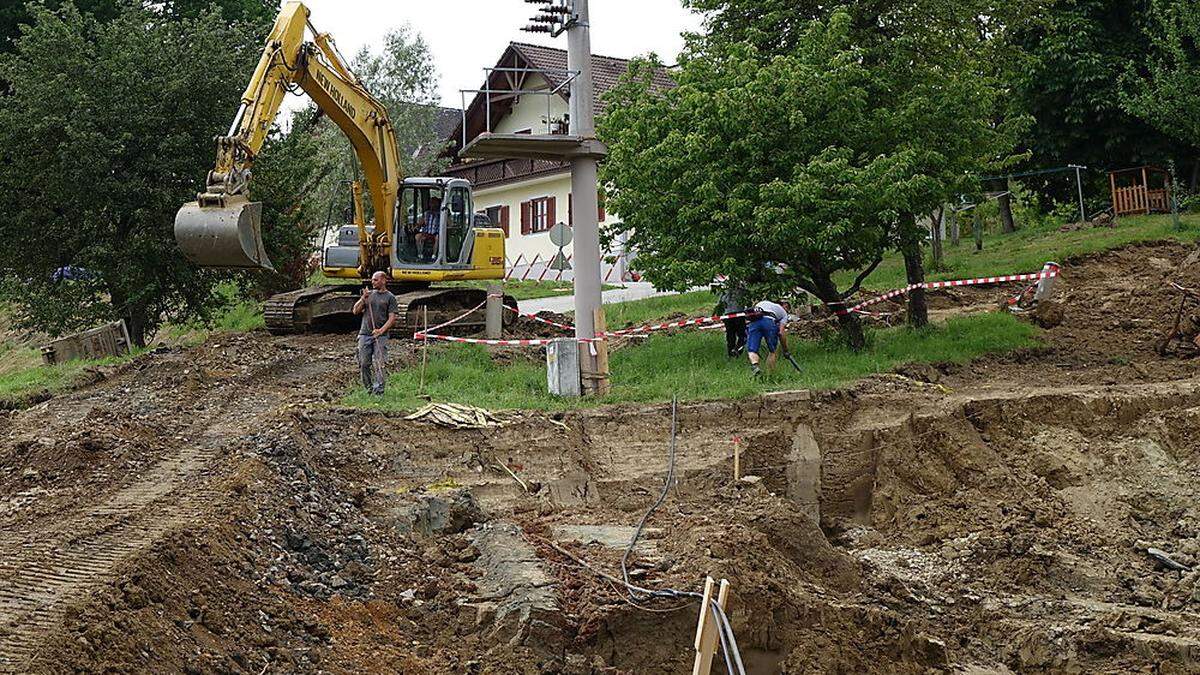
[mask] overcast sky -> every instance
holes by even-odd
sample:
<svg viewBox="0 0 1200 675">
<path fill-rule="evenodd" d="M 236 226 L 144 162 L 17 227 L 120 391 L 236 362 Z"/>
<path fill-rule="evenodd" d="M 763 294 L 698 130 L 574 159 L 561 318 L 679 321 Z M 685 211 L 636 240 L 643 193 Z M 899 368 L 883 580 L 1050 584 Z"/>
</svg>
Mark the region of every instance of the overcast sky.
<svg viewBox="0 0 1200 675">
<path fill-rule="evenodd" d="M 384 34 L 391 28 L 408 23 L 423 35 L 429 45 L 440 76 L 442 106 L 460 108 L 459 90 L 478 88 L 483 82 L 482 67 L 494 65 L 509 41 L 521 41 L 566 48 L 566 35 L 554 39 L 545 34 L 531 34 L 519 30 L 534 13 L 534 6 L 519 0 L 441 0 L 416 2 L 411 0 L 304 0 L 311 10 L 311 20 L 318 30 L 329 33 L 335 40 L 341 53 L 350 60 L 362 46 L 378 47 Z M 592 47 L 595 54 L 626 58 L 653 51 L 672 64 L 682 45 L 681 32 L 698 30 L 700 19 L 681 7 L 680 0 L 591 0 Z M 289 100 L 285 106 L 290 109 L 299 108 L 300 100 Z"/>
</svg>

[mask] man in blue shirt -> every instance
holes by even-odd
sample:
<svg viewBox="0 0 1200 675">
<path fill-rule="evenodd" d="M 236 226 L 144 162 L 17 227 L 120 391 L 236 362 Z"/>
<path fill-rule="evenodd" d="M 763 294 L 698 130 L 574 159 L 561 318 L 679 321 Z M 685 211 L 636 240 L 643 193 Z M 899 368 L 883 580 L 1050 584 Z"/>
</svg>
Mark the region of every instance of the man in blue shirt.
<svg viewBox="0 0 1200 675">
<path fill-rule="evenodd" d="M 423 220 L 420 227 L 415 236 L 418 260 L 435 261 L 438 255 L 438 239 L 440 232 L 441 208 L 441 200 L 437 197 L 431 197 L 429 207 L 423 215 Z M 425 245 L 426 241 L 431 242 L 429 257 L 425 258 Z"/>
</svg>

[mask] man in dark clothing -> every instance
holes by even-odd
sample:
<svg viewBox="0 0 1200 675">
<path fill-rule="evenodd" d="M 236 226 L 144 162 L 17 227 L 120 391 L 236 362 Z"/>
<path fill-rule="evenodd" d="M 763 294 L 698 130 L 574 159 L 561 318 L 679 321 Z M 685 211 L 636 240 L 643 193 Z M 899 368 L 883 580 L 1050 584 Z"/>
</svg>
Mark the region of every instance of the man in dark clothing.
<svg viewBox="0 0 1200 675">
<path fill-rule="evenodd" d="M 746 346 L 746 331 L 747 321 L 746 317 L 723 319 L 727 346 L 727 357 L 736 358 Z M 714 315 L 721 315 L 729 313 L 739 312 L 745 309 L 744 302 L 745 289 L 739 285 L 728 284 L 719 298 L 718 303 L 714 311 Z"/>
<path fill-rule="evenodd" d="M 364 288 L 360 300 L 353 306 L 353 313 L 363 315 L 358 337 L 357 354 L 361 377 L 364 388 L 371 394 L 382 396 L 384 392 L 386 377 L 384 370 L 388 333 L 398 317 L 398 309 L 396 297 L 387 289 L 387 276 L 385 272 L 377 271 L 371 276 L 371 289 Z"/>
<path fill-rule="evenodd" d="M 438 238 L 440 233 L 441 213 L 441 200 L 437 197 L 431 197 L 428 210 L 422 216 L 421 225 L 415 237 L 418 259 L 427 262 L 435 261 L 438 256 Z M 428 259 L 424 257 L 425 242 L 430 242 L 430 251 Z"/>
</svg>

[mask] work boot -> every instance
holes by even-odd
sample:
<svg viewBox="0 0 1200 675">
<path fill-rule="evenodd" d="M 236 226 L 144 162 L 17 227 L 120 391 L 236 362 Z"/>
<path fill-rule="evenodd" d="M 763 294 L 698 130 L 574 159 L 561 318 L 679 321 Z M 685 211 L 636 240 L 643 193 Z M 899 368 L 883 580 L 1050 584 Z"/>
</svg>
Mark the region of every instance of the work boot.
<svg viewBox="0 0 1200 675">
<path fill-rule="evenodd" d="M 760 368 L 757 364 L 751 364 L 752 372 L 752 377 L 759 380 L 762 376 L 762 372 Z"/>
</svg>

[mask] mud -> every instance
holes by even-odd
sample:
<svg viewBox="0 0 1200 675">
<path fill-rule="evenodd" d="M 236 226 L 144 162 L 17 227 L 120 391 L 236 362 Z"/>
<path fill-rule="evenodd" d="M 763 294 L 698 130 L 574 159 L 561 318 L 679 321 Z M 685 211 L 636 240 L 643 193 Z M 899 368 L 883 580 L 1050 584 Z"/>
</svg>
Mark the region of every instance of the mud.
<svg viewBox="0 0 1200 675">
<path fill-rule="evenodd" d="M 336 401 L 354 376 L 352 341 L 337 336 L 218 336 L 197 348 L 150 353 L 76 391 L 0 417 L 0 671 L 539 673 L 675 673 L 690 668 L 697 607 L 686 602 L 630 597 L 618 582 L 623 543 L 663 486 L 670 438 L 670 405 L 619 405 L 552 416 L 528 413 L 494 430 L 449 430 L 383 413 L 339 408 Z M 1200 564 L 1200 471 L 1200 384 L 1195 361 L 1155 355 L 1156 326 L 1179 302 L 1163 281 L 1200 286 L 1200 270 L 1184 246 L 1160 243 L 1063 263 L 1060 324 L 1046 329 L 1043 347 L 958 365 L 907 366 L 835 392 L 782 392 L 746 400 L 681 405 L 674 485 L 630 559 L 629 576 L 641 587 L 699 590 L 706 574 L 732 581 L 731 619 L 749 672 L 1026 672 L 1200 672 L 1200 571 L 1171 571 L 1145 551 L 1156 547 L 1187 568 Z M 1010 289 L 979 288 L 933 295 L 934 311 L 948 315 L 993 307 Z M 415 344 L 398 342 L 391 356 L 398 365 L 420 357 Z M 741 481 L 732 476 L 733 437 L 741 438 Z"/>
</svg>

